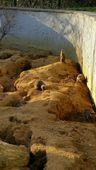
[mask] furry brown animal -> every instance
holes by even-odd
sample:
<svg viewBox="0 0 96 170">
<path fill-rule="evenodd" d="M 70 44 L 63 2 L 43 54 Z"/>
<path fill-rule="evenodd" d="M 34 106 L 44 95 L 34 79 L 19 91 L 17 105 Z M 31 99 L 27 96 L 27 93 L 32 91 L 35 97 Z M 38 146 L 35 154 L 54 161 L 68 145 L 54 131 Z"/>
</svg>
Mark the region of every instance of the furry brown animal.
<svg viewBox="0 0 96 170">
<path fill-rule="evenodd" d="M 85 120 L 90 122 L 91 121 L 96 121 L 96 113 L 90 108 L 86 108 L 83 112 L 85 119 Z"/>
<path fill-rule="evenodd" d="M 43 91 L 47 88 L 46 87 L 45 83 L 41 80 L 37 80 L 34 85 L 35 89 L 42 91 Z"/>
<path fill-rule="evenodd" d="M 76 77 L 76 82 L 86 82 L 87 80 L 84 76 L 83 74 L 78 74 L 77 79 Z"/>
<path fill-rule="evenodd" d="M 61 50 L 60 55 L 60 62 L 64 62 L 65 64 L 65 55 L 63 50 Z"/>
</svg>

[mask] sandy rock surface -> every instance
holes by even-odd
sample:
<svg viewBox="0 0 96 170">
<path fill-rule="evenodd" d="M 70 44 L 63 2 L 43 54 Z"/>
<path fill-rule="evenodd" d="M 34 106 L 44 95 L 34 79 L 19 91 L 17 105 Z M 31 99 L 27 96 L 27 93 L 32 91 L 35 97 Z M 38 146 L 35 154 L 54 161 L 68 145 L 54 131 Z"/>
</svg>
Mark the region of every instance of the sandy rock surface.
<svg viewBox="0 0 96 170">
<path fill-rule="evenodd" d="M 10 169 L 15 167 L 20 168 L 20 167 L 22 168 L 27 166 L 28 164 L 29 158 L 29 154 L 27 148 L 26 148 L 23 146 L 17 146 L 13 145 L 0 141 L 0 167 L 1 169 L 6 168 L 6 167 Z"/>
<path fill-rule="evenodd" d="M 77 82 L 76 79 L 80 73 L 78 69 L 76 64 L 69 59 L 66 59 L 64 63 L 59 62 L 59 58 L 55 56 L 41 57 L 33 58 L 26 54 L 16 53 L 16 51 L 14 55 L 13 53 L 9 58 L 0 60 L 1 75 L 0 78 L 1 82 L 0 83 L 3 87 L 5 84 L 3 80 L 4 76 L 11 79 L 11 81 L 8 80 L 9 84 L 12 83 L 8 89 L 4 91 L 0 90 L 0 137 L 2 141 L 7 142 L 14 145 L 22 145 L 28 148 L 30 153 L 30 157 L 29 164 L 26 165 L 25 169 L 13 167 L 10 169 L 23 170 L 37 170 L 41 169 L 50 170 L 78 170 L 82 169 L 87 170 L 96 170 L 96 125 L 95 121 L 96 117 L 94 106 L 90 98 L 89 91 L 87 87 L 85 82 Z M 38 79 L 42 80 L 46 85 L 46 90 L 42 91 L 37 90 L 34 88 L 34 84 Z M 13 61 L 15 68 L 11 67 L 11 65 L 8 73 L 1 71 L 4 69 L 6 70 L 5 64 L 12 63 Z M 26 66 L 26 60 L 29 61 Z M 20 63 L 16 65 L 16 63 Z"/>
</svg>

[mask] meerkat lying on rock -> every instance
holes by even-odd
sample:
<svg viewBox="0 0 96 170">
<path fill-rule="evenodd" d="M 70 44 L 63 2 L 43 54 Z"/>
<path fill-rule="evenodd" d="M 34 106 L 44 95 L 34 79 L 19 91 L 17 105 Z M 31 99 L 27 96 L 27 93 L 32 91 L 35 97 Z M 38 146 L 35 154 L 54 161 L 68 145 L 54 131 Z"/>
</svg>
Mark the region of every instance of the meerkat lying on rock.
<svg viewBox="0 0 96 170">
<path fill-rule="evenodd" d="M 44 91 L 46 89 L 46 85 L 45 84 L 42 80 L 37 80 L 34 85 L 34 88 L 37 90 Z"/>
</svg>

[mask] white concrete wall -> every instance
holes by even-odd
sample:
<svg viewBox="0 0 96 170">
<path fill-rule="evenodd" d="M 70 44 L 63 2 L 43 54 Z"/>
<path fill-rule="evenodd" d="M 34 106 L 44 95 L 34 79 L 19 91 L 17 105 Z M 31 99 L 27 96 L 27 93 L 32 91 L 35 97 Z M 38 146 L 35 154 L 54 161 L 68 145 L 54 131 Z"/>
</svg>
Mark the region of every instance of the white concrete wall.
<svg viewBox="0 0 96 170">
<path fill-rule="evenodd" d="M 8 13 L 12 16 L 14 16 L 15 20 L 13 25 L 8 35 L 3 39 L 2 43 L 26 50 L 32 50 L 36 49 L 40 50 L 49 51 L 55 53 L 59 53 L 62 47 L 65 51 L 66 56 L 67 56 L 80 63 L 82 67 L 84 75 L 88 78 L 88 86 L 92 94 L 92 96 L 96 104 L 96 14 L 94 13 L 79 12 L 65 11 L 58 11 L 44 10 L 46 11 L 40 10 L 24 10 L 15 9 L 13 10 L 8 10 Z M 2 8 L 0 11 L 0 21 L 2 27 Z"/>
<path fill-rule="evenodd" d="M 77 16 L 77 20 L 75 17 L 75 24 L 77 27 L 78 28 L 77 39 L 75 46 L 76 46 L 76 53 L 78 57 L 80 64 L 81 62 L 83 72 L 85 76 L 88 80 L 88 84 L 87 82 L 90 91 L 95 102 L 96 105 L 96 14 L 89 13 L 81 14 L 78 13 Z"/>
</svg>

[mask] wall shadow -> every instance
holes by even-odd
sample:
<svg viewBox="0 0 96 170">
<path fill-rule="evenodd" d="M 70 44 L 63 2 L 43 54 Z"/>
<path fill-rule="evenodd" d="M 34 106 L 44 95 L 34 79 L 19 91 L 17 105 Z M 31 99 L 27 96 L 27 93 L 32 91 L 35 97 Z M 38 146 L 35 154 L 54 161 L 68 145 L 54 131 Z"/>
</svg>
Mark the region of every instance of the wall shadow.
<svg viewBox="0 0 96 170">
<path fill-rule="evenodd" d="M 71 23 L 65 22 L 65 23 L 60 31 L 53 28 L 56 25 L 57 28 L 59 28 L 58 24 L 60 23 L 58 21 L 53 14 L 48 14 L 40 13 L 40 17 L 36 15 L 31 12 L 27 12 L 17 11 L 15 17 L 15 24 L 11 29 L 8 35 L 4 38 L 3 43 L 4 44 L 5 44 L 15 47 L 28 50 L 39 50 L 52 52 L 54 54 L 58 54 L 62 48 L 63 48 L 67 57 L 71 58 L 76 61 L 77 60 L 76 55 L 76 51 L 74 47 L 67 37 L 68 37 L 71 35 L 71 27 L 72 27 L 70 24 Z M 70 26 L 70 31 L 67 31 L 66 34 L 61 33 L 68 27 L 68 23 Z M 57 21 L 57 26 L 56 23 L 54 26 L 53 20 Z M 51 22 L 50 17 L 54 17 L 53 18 Z M 49 15 L 47 18 L 46 15 Z M 52 25 L 51 27 L 51 23 L 52 21 Z M 50 23 L 48 24 L 47 22 L 48 22 Z M 44 17 L 44 22 L 43 20 Z M 46 22 L 45 21 L 46 19 Z M 62 23 L 61 24 L 62 26 Z"/>
</svg>

